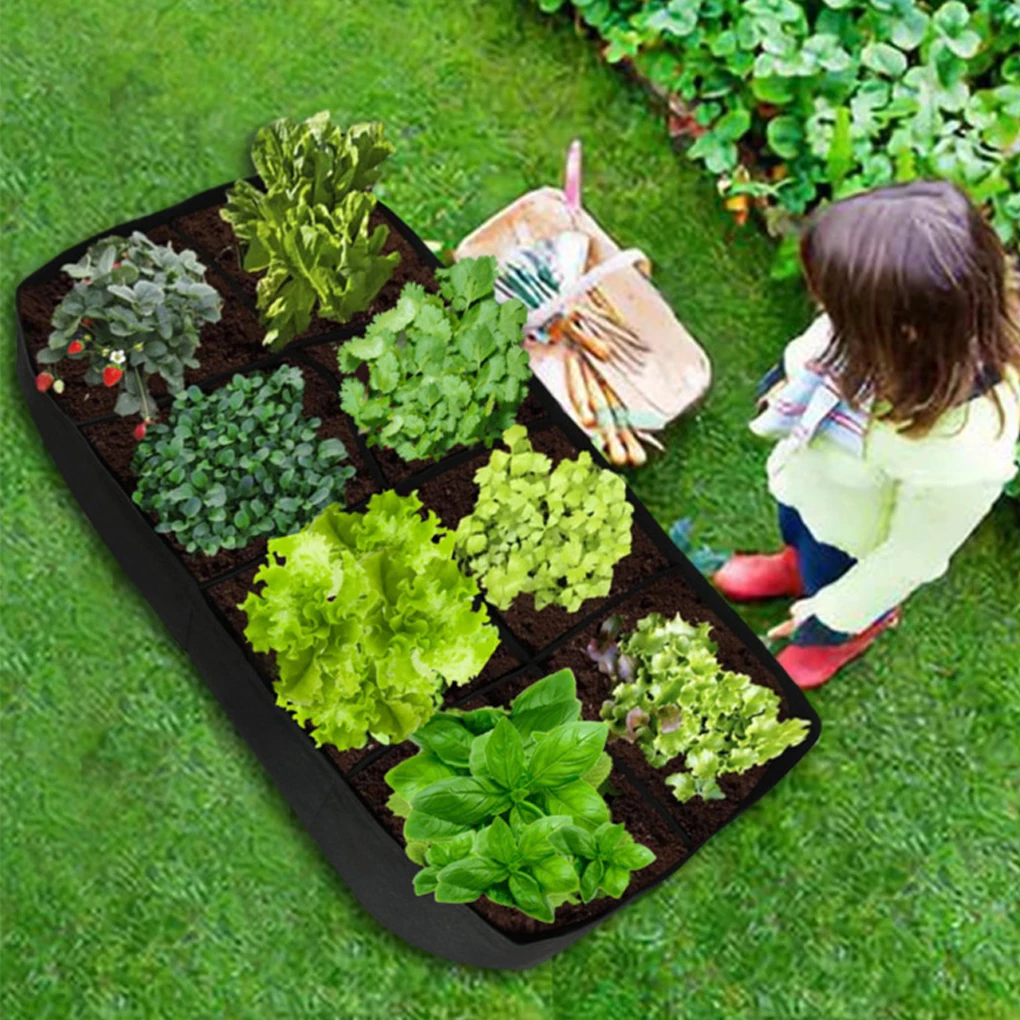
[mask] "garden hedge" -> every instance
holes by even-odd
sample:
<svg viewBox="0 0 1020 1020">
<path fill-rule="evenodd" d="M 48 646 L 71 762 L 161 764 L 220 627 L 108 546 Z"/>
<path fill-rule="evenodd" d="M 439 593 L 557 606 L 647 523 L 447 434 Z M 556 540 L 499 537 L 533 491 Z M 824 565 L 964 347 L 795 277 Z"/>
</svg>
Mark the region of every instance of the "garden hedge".
<svg viewBox="0 0 1020 1020">
<path fill-rule="evenodd" d="M 578 21 L 603 40 L 605 57 L 611 63 L 629 63 L 644 81 L 671 101 L 676 132 L 692 139 L 687 153 L 718 177 L 728 205 L 743 213 L 750 198 L 763 207 L 771 231 L 788 238 L 776 261 L 777 276 L 796 272 L 791 221 L 821 201 L 892 182 L 927 177 L 950 178 L 987 207 L 1003 242 L 1015 248 L 1020 240 L 1020 5 L 1014 0 L 823 0 L 535 0 L 544 12 L 572 9 Z"/>
</svg>

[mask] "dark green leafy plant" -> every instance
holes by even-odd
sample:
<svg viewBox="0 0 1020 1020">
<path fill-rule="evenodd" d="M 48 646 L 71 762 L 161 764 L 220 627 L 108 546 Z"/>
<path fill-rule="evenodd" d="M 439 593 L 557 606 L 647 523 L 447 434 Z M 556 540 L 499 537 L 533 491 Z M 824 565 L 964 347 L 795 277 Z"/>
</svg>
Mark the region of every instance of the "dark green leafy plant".
<svg viewBox="0 0 1020 1020">
<path fill-rule="evenodd" d="M 1006 494 L 1015 499 L 1020 500 L 1020 443 L 1016 446 L 1015 461 L 1017 469 L 1017 474 L 1010 480 L 1005 489 Z"/>
<path fill-rule="evenodd" d="M 223 215 L 246 246 L 244 267 L 251 272 L 265 272 L 257 287 L 257 305 L 267 328 L 264 343 L 276 350 L 307 328 L 316 309 L 321 317 L 343 323 L 368 307 L 392 273 L 400 255 L 382 253 L 389 232 L 385 225 L 370 229 L 370 218 L 378 203 L 371 190 L 381 175 L 381 165 L 394 150 L 379 124 L 357 124 L 346 132 L 332 123 L 328 112 L 322 112 L 299 124 L 282 118 L 257 133 L 251 156 L 266 191 L 239 180 L 230 191 Z"/>
<path fill-rule="evenodd" d="M 241 607 L 247 615 L 246 637 L 257 652 L 274 652 L 279 675 L 275 685 L 278 701 L 302 724 L 312 724 L 314 741 L 344 749 L 363 746 L 370 735 L 382 743 L 400 742 L 429 721 L 447 686 L 466 683 L 480 672 L 500 641 L 484 607 L 474 608 L 478 585 L 461 573 L 453 557 L 453 537 L 432 513 L 423 519 L 416 495 L 401 497 L 391 490 L 371 497 L 366 513 L 346 513 L 332 505 L 298 533 L 269 541 L 269 556 L 253 579 L 257 586 Z"/>
<path fill-rule="evenodd" d="M 341 405 L 368 437 L 369 445 L 390 445 L 403 460 L 440 458 L 458 444 L 493 443 L 513 421 L 531 375 L 528 357 L 520 342 L 527 309 L 517 299 L 498 304 L 493 295 L 496 270 L 495 258 L 464 260 L 436 274 L 440 284 L 440 296 L 429 295 L 418 283 L 405 285 L 396 307 L 375 317 L 363 337 L 348 341 L 339 351 L 339 368 L 350 374 L 363 364 L 370 366 L 368 387 L 354 377 L 343 380 Z"/>
<path fill-rule="evenodd" d="M 717 780 L 720 775 L 743 773 L 774 758 L 805 739 L 809 725 L 802 719 L 777 720 L 781 700 L 772 690 L 752 682 L 749 677 L 724 670 L 717 660 L 708 623 L 692 627 L 679 614 L 670 621 L 656 613 L 639 620 L 636 630 L 618 641 L 620 618 L 609 618 L 587 652 L 604 673 L 620 681 L 601 710 L 614 738 L 638 744 L 652 767 L 662 768 L 681 756 L 685 769 L 666 777 L 677 799 L 684 802 L 697 795 L 707 800 L 725 798 Z"/>
<path fill-rule="evenodd" d="M 599 893 L 619 898 L 628 886 L 631 872 L 648 865 L 656 858 L 609 819 L 609 810 L 599 790 L 612 768 L 604 749 L 608 733 L 607 724 L 581 721 L 573 674 L 564 669 L 532 685 L 515 698 L 509 710 L 489 708 L 466 712 L 440 712 L 411 736 L 421 749 L 418 755 L 395 766 L 384 777 L 394 793 L 388 804 L 404 820 L 408 856 L 423 867 L 414 880 L 417 894 L 434 893 L 438 902 L 465 903 L 484 897 L 549 923 L 562 902 L 588 902 Z"/>
<path fill-rule="evenodd" d="M 347 461 L 347 449 L 339 439 L 318 440 L 319 418 L 305 418 L 302 410 L 304 381 L 299 369 L 285 365 L 270 375 L 235 376 L 229 383 L 207 394 L 194 386 L 178 394 L 166 423 L 151 425 L 136 450 L 133 465 L 138 481 L 132 499 L 144 510 L 154 512 L 159 519 L 156 531 L 172 535 L 188 551 L 212 555 L 221 549 L 240 549 L 262 535 L 285 535 L 300 528 L 329 503 L 343 501 L 345 482 L 356 473 Z"/>
<path fill-rule="evenodd" d="M 1014 0 L 946 0 L 930 4 L 912 0 L 693 0 L 573 0 L 578 16 L 606 40 L 608 61 L 630 60 L 652 84 L 693 108 L 691 155 L 720 177 L 731 195 L 748 194 L 774 203 L 769 222 L 777 232 L 819 200 L 841 197 L 867 188 L 920 177 L 945 177 L 966 188 L 977 202 L 990 204 L 994 223 L 1005 243 L 1016 246 L 1020 237 L 1020 10 Z M 760 151 L 752 181 L 738 171 L 748 147 Z M 544 11 L 560 10 L 567 0 L 537 0 Z M 787 256 L 781 265 L 796 266 Z"/>
<path fill-rule="evenodd" d="M 171 245 L 160 246 L 138 231 L 128 238 L 108 237 L 94 243 L 79 261 L 62 267 L 76 282 L 54 311 L 48 345 L 35 356 L 40 365 L 52 366 L 66 358 L 88 361 L 85 383 L 119 388 L 115 412 L 125 416 L 139 413 L 149 422 L 155 405 L 148 389 L 149 377 L 159 374 L 172 394 L 183 389 L 185 367 L 199 367 L 195 355 L 202 325 L 220 320 L 222 300 L 217 290 L 205 283 L 205 267 L 191 250 L 176 252 Z"/>
<path fill-rule="evenodd" d="M 473 512 L 461 520 L 457 530 L 457 552 L 465 566 L 477 575 L 494 605 L 505 610 L 521 592 L 532 592 L 537 610 L 555 603 L 574 613 L 587 598 L 606 596 L 611 588 L 615 564 L 630 552 L 632 512 L 622 477 L 595 465 L 587 452 L 553 466 L 549 457 L 533 451 L 526 429 L 516 425 L 503 433 L 508 452 L 497 449 L 474 477 L 481 489 Z"/>
</svg>

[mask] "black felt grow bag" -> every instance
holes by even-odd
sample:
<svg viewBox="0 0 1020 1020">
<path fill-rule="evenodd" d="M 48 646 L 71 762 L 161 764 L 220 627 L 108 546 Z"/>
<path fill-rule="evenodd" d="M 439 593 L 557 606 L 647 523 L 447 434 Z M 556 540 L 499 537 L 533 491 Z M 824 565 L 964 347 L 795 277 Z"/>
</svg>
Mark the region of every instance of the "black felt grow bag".
<svg viewBox="0 0 1020 1020">
<path fill-rule="evenodd" d="M 616 909 L 652 888 L 681 866 L 703 842 L 767 792 L 811 748 L 821 730 L 817 714 L 745 624 L 676 549 L 643 506 L 634 499 L 634 552 L 619 564 L 609 598 L 586 602 L 579 614 L 515 604 L 505 615 L 493 612 L 503 643 L 479 680 L 448 695 L 448 705 L 505 704 L 531 682 L 564 665 L 574 669 L 586 717 L 596 719 L 605 681 L 583 654 L 584 644 L 606 616 L 618 612 L 628 626 L 652 610 L 711 622 L 724 666 L 748 673 L 780 694 L 783 713 L 810 721 L 808 738 L 767 765 L 724 781 L 726 801 L 678 805 L 634 747 L 613 745 L 613 816 L 656 850 L 658 861 L 634 882 L 622 900 L 559 908 L 556 925 L 525 922 L 492 905 L 452 906 L 414 895 L 411 883 L 417 868 L 403 853 L 399 821 L 386 812 L 383 773 L 414 750 L 407 745 L 347 752 L 319 748 L 274 700 L 271 662 L 250 652 L 239 632 L 245 622 L 237 610 L 265 548 L 254 543 L 241 557 L 188 557 L 152 529 L 152 521 L 131 502 L 130 450 L 118 438 L 135 424 L 115 420 L 109 395 L 98 391 L 95 408 L 36 391 L 33 353 L 44 340 L 46 313 L 60 298 L 62 264 L 77 260 L 97 237 L 140 229 L 158 241 L 196 249 L 225 298 L 225 327 L 211 340 L 205 331 L 199 356 L 221 359 L 210 375 L 188 381 L 213 388 L 236 372 L 288 362 L 301 368 L 313 412 L 336 392 L 335 343 L 364 329 L 365 318 L 342 329 L 319 321 L 279 356 L 259 348 L 253 279 L 240 270 L 229 229 L 209 214 L 225 200 L 222 186 L 165 211 L 105 232 L 67 251 L 23 281 L 18 290 L 18 374 L 27 404 L 54 461 L 97 530 L 184 649 L 324 853 L 368 911 L 408 942 L 456 961 L 494 968 L 525 968 L 546 959 L 584 935 Z M 469 501 L 472 473 L 488 454 L 481 450 L 460 450 L 434 465 L 405 465 L 384 451 L 369 450 L 337 408 L 331 426 L 346 442 L 360 473 L 347 498 L 357 508 L 383 487 L 415 492 L 452 527 Z M 521 413 L 536 446 L 556 459 L 592 446 L 539 383 L 535 383 Z M 412 231 L 388 210 L 382 210 L 400 244 L 420 266 L 435 267 L 434 257 Z"/>
</svg>

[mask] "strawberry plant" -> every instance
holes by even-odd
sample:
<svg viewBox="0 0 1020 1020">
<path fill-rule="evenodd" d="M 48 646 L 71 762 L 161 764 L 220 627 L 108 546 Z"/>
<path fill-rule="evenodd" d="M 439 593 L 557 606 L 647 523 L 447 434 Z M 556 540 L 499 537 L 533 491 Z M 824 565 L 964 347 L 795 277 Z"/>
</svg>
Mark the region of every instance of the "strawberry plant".
<svg viewBox="0 0 1020 1020">
<path fill-rule="evenodd" d="M 264 273 L 257 286 L 257 304 L 266 328 L 264 343 L 277 350 L 309 326 L 313 314 L 342 323 L 368 308 L 399 262 L 398 253 L 382 254 L 389 232 L 387 226 L 370 227 L 370 218 L 378 203 L 371 190 L 381 175 L 381 165 L 393 151 L 380 124 L 357 124 L 344 133 L 324 111 L 301 123 L 282 118 L 257 133 L 251 157 L 266 190 L 262 191 L 245 181 L 235 183 L 222 214 L 246 247 L 244 269 Z"/>
<path fill-rule="evenodd" d="M 364 746 L 370 736 L 382 743 L 401 742 L 429 721 L 447 685 L 465 684 L 480 672 L 500 641 L 484 607 L 475 608 L 478 584 L 461 573 L 453 557 L 454 535 L 441 526 L 434 512 L 423 518 L 415 495 L 401 497 L 391 490 L 371 497 L 366 513 L 344 513 L 339 505 L 328 506 L 313 522 L 295 534 L 270 540 L 268 558 L 255 575 L 255 589 L 241 606 L 247 617 L 246 637 L 257 652 L 275 652 L 277 700 L 303 725 L 310 725 L 316 744 L 331 744 L 342 750 Z"/>
<path fill-rule="evenodd" d="M 345 482 L 354 475 L 344 444 L 338 439 L 318 440 L 319 418 L 305 418 L 302 409 L 304 380 L 299 369 L 283 365 L 271 375 L 236 376 L 228 384 L 207 394 L 192 386 L 178 395 L 166 422 L 139 427 L 133 465 L 138 481 L 132 499 L 144 510 L 153 512 L 159 520 L 156 531 L 172 535 L 188 551 L 212 555 L 221 549 L 239 549 L 262 535 L 285 535 L 302 526 L 330 503 L 343 501 Z"/>
<path fill-rule="evenodd" d="M 222 302 L 217 290 L 205 283 L 205 267 L 191 250 L 176 252 L 170 244 L 159 246 L 137 231 L 128 238 L 108 237 L 93 244 L 79 261 L 61 267 L 76 282 L 54 311 L 48 345 L 35 355 L 39 365 L 52 366 L 67 358 L 88 361 L 85 383 L 120 389 L 114 412 L 124 416 L 140 413 L 146 421 L 152 418 L 155 403 L 148 389 L 150 376 L 160 375 L 171 394 L 183 389 L 185 367 L 199 367 L 195 355 L 203 324 L 219 321 Z M 50 384 L 60 381 L 48 370 L 38 377 L 48 376 Z"/>
<path fill-rule="evenodd" d="M 573 674 L 564 669 L 525 689 L 508 708 L 439 713 L 411 738 L 421 749 L 418 755 L 395 766 L 384 777 L 394 793 L 388 804 L 404 820 L 408 856 L 422 867 L 413 884 L 418 895 L 433 893 L 438 902 L 467 903 L 483 897 L 551 924 L 557 906 L 565 902 L 590 902 L 596 895 L 623 896 L 633 872 L 655 861 L 651 851 L 633 841 L 622 825 L 613 825 L 599 787 L 607 780 L 612 763 L 603 750 L 609 732 L 605 723 L 583 722 Z"/>
<path fill-rule="evenodd" d="M 531 375 L 528 356 L 520 344 L 527 309 L 517 299 L 498 304 L 493 296 L 496 268 L 495 258 L 459 261 L 452 268 L 438 272 L 440 296 L 428 295 L 419 284 L 406 284 L 395 308 L 376 316 L 362 337 L 346 342 L 339 351 L 339 368 L 349 374 L 365 363 L 369 366 L 368 387 L 355 377 L 343 380 L 341 405 L 367 436 L 369 445 L 389 444 L 404 460 L 439 458 L 458 445 L 492 444 L 513 421 Z"/>
<path fill-rule="evenodd" d="M 779 697 L 770 689 L 754 683 L 747 676 L 722 669 L 717 659 L 708 624 L 691 626 L 678 615 L 670 621 L 653 613 L 638 622 L 636 631 L 618 640 L 620 618 L 610 618 L 587 650 L 590 657 L 597 662 L 601 671 L 619 681 L 601 710 L 614 738 L 638 744 L 651 766 L 662 769 L 680 757 L 684 768 L 668 776 L 666 782 L 681 803 L 697 796 L 707 800 L 725 798 L 717 780 L 720 775 L 743 773 L 774 758 L 806 738 L 809 724 L 797 718 L 778 721 Z"/>
<path fill-rule="evenodd" d="M 586 450 L 574 460 L 563 460 L 554 468 L 549 457 L 533 450 L 525 428 L 515 425 L 502 435 L 507 450 L 494 450 L 488 463 L 474 474 L 480 490 L 473 512 L 461 521 L 457 530 L 457 548 L 462 564 L 478 577 L 492 603 L 505 610 L 520 593 L 532 592 L 537 611 L 555 603 L 575 613 L 586 599 L 605 596 L 610 592 L 615 564 L 631 551 L 631 525 L 633 509 L 626 498 L 626 486 L 621 476 L 596 466 Z"/>
<path fill-rule="evenodd" d="M 691 156 L 721 178 L 721 187 L 731 196 L 745 195 L 770 204 L 769 224 L 778 233 L 816 202 L 897 181 L 926 177 L 950 178 L 988 206 L 1003 242 L 1017 246 L 1020 236 L 1020 9 L 1013 0 L 946 0 L 932 5 L 915 0 L 668 0 L 572 0 L 578 16 L 605 40 L 608 61 L 630 60 L 648 82 L 693 109 Z M 778 268 L 789 271 L 796 265 L 788 245 Z M 537 0 L 544 11 L 565 7 L 566 0 Z M 740 163 L 753 167 L 749 178 Z"/>
</svg>

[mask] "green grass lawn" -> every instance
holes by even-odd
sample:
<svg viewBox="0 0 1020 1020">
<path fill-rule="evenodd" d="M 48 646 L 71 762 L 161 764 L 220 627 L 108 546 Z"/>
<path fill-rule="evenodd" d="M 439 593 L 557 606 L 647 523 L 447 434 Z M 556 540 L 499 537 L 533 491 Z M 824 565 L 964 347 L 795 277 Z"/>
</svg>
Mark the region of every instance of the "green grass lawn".
<svg viewBox="0 0 1020 1020">
<path fill-rule="evenodd" d="M 586 204 L 614 235 L 654 257 L 657 282 L 712 357 L 717 379 L 704 409 L 669 432 L 669 452 L 634 478 L 635 488 L 663 523 L 694 514 L 701 538 L 718 545 L 751 546 L 773 542 L 772 511 L 763 480 L 764 450 L 745 429 L 755 378 L 809 315 L 798 288 L 768 281 L 769 245 L 753 228 L 736 232 L 714 198 L 713 182 L 676 159 L 642 94 L 605 66 L 564 19 L 543 19 L 523 0 L 257 0 L 49 1 L 8 0 L 3 9 L 2 313 L 4 402 L 0 438 L 3 459 L 2 808 L 2 1015 L 6 1018 L 261 1018 L 587 1020 L 672 1017 L 696 1020 L 1016 1020 L 1020 993 L 1018 790 L 1020 711 L 1020 531 L 1009 507 L 1001 505 L 957 558 L 947 579 L 911 599 L 903 628 L 813 700 L 825 721 L 821 743 L 783 783 L 670 881 L 556 959 L 526 974 L 489 973 L 452 965 L 407 947 L 366 916 L 317 851 L 161 624 L 112 560 L 56 474 L 15 392 L 13 291 L 20 278 L 78 240 L 248 172 L 247 141 L 271 118 L 331 109 L 340 121 L 381 118 L 399 147 L 382 190 L 387 201 L 426 237 L 454 241 L 525 189 L 558 180 L 565 147 L 575 134 L 586 140 Z"/>
</svg>

